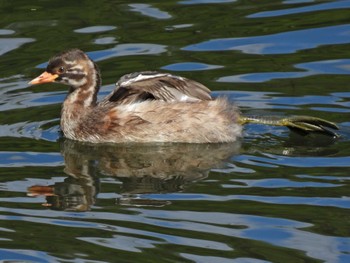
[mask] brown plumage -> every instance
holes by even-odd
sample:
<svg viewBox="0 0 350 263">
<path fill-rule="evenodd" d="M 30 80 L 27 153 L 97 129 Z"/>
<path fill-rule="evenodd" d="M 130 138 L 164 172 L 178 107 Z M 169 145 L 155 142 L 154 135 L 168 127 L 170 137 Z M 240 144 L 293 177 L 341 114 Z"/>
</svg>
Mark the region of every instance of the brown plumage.
<svg viewBox="0 0 350 263">
<path fill-rule="evenodd" d="M 292 118 L 266 122 L 263 118 L 247 118 L 241 116 L 238 108 L 223 98 L 213 99 L 210 95 L 210 90 L 200 83 L 186 78 L 169 74 L 149 71 L 133 73 L 122 76 L 116 84 L 116 89 L 100 102 L 97 102 L 97 94 L 100 88 L 101 82 L 99 70 L 96 64 L 83 52 L 77 49 L 72 49 L 57 55 L 49 61 L 46 71 L 38 77 L 32 80 L 29 84 L 38 84 L 52 82 L 65 84 L 70 86 L 69 93 L 63 104 L 61 115 L 61 130 L 68 139 L 97 143 L 110 142 L 116 143 L 125 142 L 175 142 L 198 143 L 216 143 L 236 141 L 242 134 L 242 124 L 249 122 L 286 126 L 307 132 L 314 131 L 334 136 L 335 134 L 326 128 L 338 128 L 335 124 L 313 117 L 310 125 L 310 117 L 301 117 L 296 121 Z"/>
<path fill-rule="evenodd" d="M 203 85 L 195 81 L 165 73 L 153 72 L 142 72 L 125 75 L 116 83 L 116 89 L 99 103 L 97 101 L 97 93 L 100 87 L 100 78 L 99 71 L 95 63 L 84 53 L 76 48 L 57 55 L 50 60 L 46 70 L 42 75 L 30 82 L 36 84 L 50 82 L 56 82 L 66 84 L 71 87 L 68 95 L 63 104 L 61 115 L 61 128 L 65 136 L 70 139 L 97 143 L 102 142 L 187 142 L 191 143 L 224 142 L 234 141 L 241 136 L 241 126 L 238 122 L 239 114 L 237 107 L 229 103 L 223 98 L 214 101 L 210 95 L 210 90 Z"/>
</svg>

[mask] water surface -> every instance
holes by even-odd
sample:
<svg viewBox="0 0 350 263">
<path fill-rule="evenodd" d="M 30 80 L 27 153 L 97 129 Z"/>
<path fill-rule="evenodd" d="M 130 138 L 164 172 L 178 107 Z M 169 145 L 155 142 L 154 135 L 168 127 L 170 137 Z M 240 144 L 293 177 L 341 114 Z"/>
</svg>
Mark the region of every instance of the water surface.
<svg viewBox="0 0 350 263">
<path fill-rule="evenodd" d="M 14 1 L 1 4 L 0 55 L 0 260 L 18 262 L 230 262 L 236 263 L 297 262 L 322 262 L 345 263 L 350 261 L 350 198 L 349 194 L 350 166 L 350 98 L 349 85 L 350 61 L 348 56 L 350 44 L 349 1 L 222 1 L 187 0 L 183 1 L 150 2 L 112 1 L 103 2 L 91 1 L 63 3 L 56 1 Z M 27 82 L 42 72 L 49 58 L 59 51 L 75 47 L 85 50 L 100 66 L 103 78 L 102 97 L 112 90 L 120 75 L 134 71 L 149 70 L 167 71 L 200 81 L 212 89 L 214 96 L 226 96 L 241 107 L 243 114 L 274 115 L 280 116 L 309 115 L 325 118 L 339 124 L 341 138 L 336 140 L 322 135 L 302 136 L 281 127 L 246 125 L 243 140 L 236 143 L 219 145 L 155 144 L 88 145 L 66 140 L 59 135 L 60 106 L 65 97 L 67 88 L 58 84 L 29 87 Z"/>
</svg>

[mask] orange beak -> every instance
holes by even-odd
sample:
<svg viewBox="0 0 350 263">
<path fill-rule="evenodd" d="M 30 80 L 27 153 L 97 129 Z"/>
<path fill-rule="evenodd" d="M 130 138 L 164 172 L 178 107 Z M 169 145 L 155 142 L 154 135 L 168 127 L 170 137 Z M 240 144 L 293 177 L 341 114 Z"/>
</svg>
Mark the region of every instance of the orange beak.
<svg viewBox="0 0 350 263">
<path fill-rule="evenodd" d="M 41 74 L 41 75 L 36 78 L 35 78 L 28 83 L 28 84 L 32 85 L 36 84 L 40 84 L 53 82 L 60 76 L 57 74 L 51 74 L 46 71 Z"/>
</svg>

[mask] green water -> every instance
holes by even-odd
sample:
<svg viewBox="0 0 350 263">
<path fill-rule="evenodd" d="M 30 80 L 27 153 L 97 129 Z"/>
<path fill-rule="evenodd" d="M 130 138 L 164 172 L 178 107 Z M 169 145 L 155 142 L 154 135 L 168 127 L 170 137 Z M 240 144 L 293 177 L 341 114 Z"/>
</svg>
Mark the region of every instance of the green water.
<svg viewBox="0 0 350 263">
<path fill-rule="evenodd" d="M 232 262 L 237 263 L 294 262 L 349 262 L 350 246 L 349 199 L 350 137 L 349 49 L 350 45 L 349 1 L 189 1 L 147 1 L 134 3 L 129 1 L 3 1 L 0 6 L 0 260 L 7 262 Z M 97 62 L 102 72 L 103 84 L 100 96 L 108 94 L 120 76 L 133 71 L 154 70 L 170 72 L 194 79 L 210 87 L 216 96 L 226 96 L 240 107 L 244 114 L 288 116 L 293 115 L 309 115 L 325 118 L 339 124 L 341 138 L 336 140 L 322 135 L 300 136 L 283 127 L 246 125 L 242 141 L 233 144 L 215 145 L 159 144 L 86 145 L 66 140 L 60 136 L 59 127 L 60 108 L 68 87 L 53 84 L 28 87 L 27 82 L 43 71 L 49 58 L 60 51 L 75 47 L 84 50 Z"/>
</svg>

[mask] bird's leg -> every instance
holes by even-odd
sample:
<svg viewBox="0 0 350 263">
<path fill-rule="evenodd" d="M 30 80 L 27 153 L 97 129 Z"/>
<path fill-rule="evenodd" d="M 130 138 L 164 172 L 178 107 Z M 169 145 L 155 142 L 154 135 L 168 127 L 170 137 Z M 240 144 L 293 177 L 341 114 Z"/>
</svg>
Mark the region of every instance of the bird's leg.
<svg viewBox="0 0 350 263">
<path fill-rule="evenodd" d="M 337 138 L 339 135 L 330 129 L 339 130 L 338 126 L 334 123 L 320 118 L 308 116 L 295 116 L 284 118 L 278 118 L 270 116 L 267 117 L 263 116 L 241 116 L 239 120 L 240 124 L 245 125 L 243 124 L 251 123 L 268 125 L 277 126 L 284 126 L 301 133 L 306 134 L 314 132 L 323 134 Z"/>
</svg>

